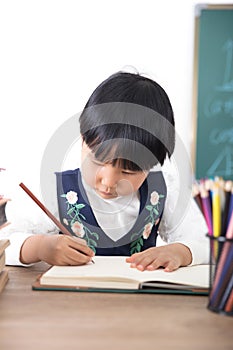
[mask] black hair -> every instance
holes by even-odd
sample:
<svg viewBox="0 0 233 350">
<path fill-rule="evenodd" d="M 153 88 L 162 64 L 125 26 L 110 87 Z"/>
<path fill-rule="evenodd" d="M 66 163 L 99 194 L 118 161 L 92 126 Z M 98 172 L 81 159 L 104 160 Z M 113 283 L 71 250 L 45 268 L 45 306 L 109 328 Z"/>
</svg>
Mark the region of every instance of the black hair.
<svg viewBox="0 0 233 350">
<path fill-rule="evenodd" d="M 163 164 L 167 156 L 170 158 L 174 150 L 175 142 L 175 124 L 173 110 L 169 99 L 163 88 L 153 80 L 138 74 L 119 72 L 112 75 L 100 84 L 94 91 L 87 102 L 80 117 L 80 129 L 83 140 L 93 152 L 96 158 L 102 162 L 110 162 L 114 165 L 117 164 L 126 169 L 137 171 L 142 170 L 148 170 L 158 163 Z"/>
</svg>

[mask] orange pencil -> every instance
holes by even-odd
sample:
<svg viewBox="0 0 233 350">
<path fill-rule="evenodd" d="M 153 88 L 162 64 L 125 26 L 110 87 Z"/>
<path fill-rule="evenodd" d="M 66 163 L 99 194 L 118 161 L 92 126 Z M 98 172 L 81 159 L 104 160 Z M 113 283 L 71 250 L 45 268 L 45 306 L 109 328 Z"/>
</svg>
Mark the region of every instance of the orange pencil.
<svg viewBox="0 0 233 350">
<path fill-rule="evenodd" d="M 229 313 L 231 312 L 232 314 L 233 310 L 233 290 L 232 290 L 230 295 L 226 303 L 225 308 L 225 312 Z"/>
<path fill-rule="evenodd" d="M 61 223 L 50 211 L 46 208 L 32 192 L 22 183 L 20 183 L 19 186 L 33 199 L 36 203 L 46 214 L 55 224 L 61 231 L 62 233 L 67 235 L 72 236 L 72 235 Z"/>
</svg>

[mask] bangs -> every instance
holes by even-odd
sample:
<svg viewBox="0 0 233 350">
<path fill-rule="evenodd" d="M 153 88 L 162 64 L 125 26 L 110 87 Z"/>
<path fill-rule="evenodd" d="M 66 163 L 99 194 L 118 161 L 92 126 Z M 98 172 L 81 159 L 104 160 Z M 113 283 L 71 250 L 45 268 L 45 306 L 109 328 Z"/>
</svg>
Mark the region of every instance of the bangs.
<svg viewBox="0 0 233 350">
<path fill-rule="evenodd" d="M 126 170 L 133 171 L 149 171 L 158 161 L 150 150 L 143 145 L 133 140 L 122 138 L 116 138 L 118 139 L 113 139 L 101 141 L 98 139 L 93 140 L 88 146 L 92 151 L 96 159 L 97 160 L 102 163 L 108 163 Z"/>
</svg>

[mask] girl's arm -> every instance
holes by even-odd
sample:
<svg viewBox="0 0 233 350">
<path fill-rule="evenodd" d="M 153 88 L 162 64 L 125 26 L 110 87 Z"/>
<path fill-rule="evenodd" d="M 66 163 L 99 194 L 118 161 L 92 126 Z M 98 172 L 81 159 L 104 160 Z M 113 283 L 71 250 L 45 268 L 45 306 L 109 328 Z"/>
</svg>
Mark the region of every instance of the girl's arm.
<svg viewBox="0 0 233 350">
<path fill-rule="evenodd" d="M 24 264 L 29 264 L 41 261 L 44 261 L 52 265 L 80 265 L 85 264 L 91 261 L 93 256 L 94 256 L 94 252 L 87 246 L 86 241 L 78 238 L 65 235 L 55 234 L 57 235 L 43 235 L 37 234 L 29 237 L 25 240 L 21 248 L 20 255 L 20 261 Z"/>
<path fill-rule="evenodd" d="M 181 184 L 177 181 L 177 177 L 175 177 L 171 174 L 166 174 L 165 179 L 167 186 L 167 197 L 163 215 L 159 228 L 159 234 L 163 241 L 169 244 L 181 243 L 190 249 L 192 256 L 191 265 L 202 264 L 209 264 L 209 241 L 206 236 L 208 229 L 204 218 L 195 201 L 192 197 L 191 190 L 186 187 L 185 189 L 185 184 Z"/>
</svg>

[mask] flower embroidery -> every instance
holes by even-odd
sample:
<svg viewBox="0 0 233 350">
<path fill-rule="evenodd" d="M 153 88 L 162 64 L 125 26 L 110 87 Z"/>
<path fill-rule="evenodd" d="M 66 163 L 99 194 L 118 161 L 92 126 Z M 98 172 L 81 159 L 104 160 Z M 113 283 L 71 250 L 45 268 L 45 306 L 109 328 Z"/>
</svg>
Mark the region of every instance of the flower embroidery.
<svg viewBox="0 0 233 350">
<path fill-rule="evenodd" d="M 70 191 L 65 194 L 63 194 L 60 196 L 66 199 L 67 207 L 67 217 L 63 218 L 63 222 L 66 226 L 70 226 L 71 229 L 74 235 L 78 237 L 82 238 L 86 240 L 88 246 L 95 252 L 96 252 L 97 242 L 95 242 L 99 239 L 99 235 L 95 232 L 90 231 L 90 230 L 87 226 L 83 224 L 83 220 L 86 220 L 85 216 L 81 213 L 81 211 L 85 206 L 86 205 L 82 203 L 78 203 L 78 198 L 79 200 L 77 193 L 74 191 Z"/>
<path fill-rule="evenodd" d="M 78 197 L 76 192 L 72 191 L 69 191 L 65 196 L 69 204 L 74 204 L 78 201 Z"/>
<path fill-rule="evenodd" d="M 71 228 L 75 235 L 81 238 L 83 238 L 85 234 L 84 228 L 82 223 L 81 225 L 81 223 L 77 221 L 73 223 L 71 227 Z"/>
<path fill-rule="evenodd" d="M 155 191 L 153 191 L 150 196 L 150 204 L 146 206 L 146 210 L 148 210 L 149 214 L 145 219 L 146 223 L 142 229 L 138 232 L 137 233 L 133 233 L 131 237 L 130 252 L 132 254 L 139 252 L 140 252 L 144 242 L 143 239 L 145 240 L 148 239 L 152 231 L 153 226 L 158 224 L 159 220 L 159 210 L 160 198 L 162 198 L 165 196 Z"/>
<path fill-rule="evenodd" d="M 153 205 L 157 205 L 159 201 L 159 197 L 160 198 L 158 193 L 155 191 L 154 190 L 151 194 L 150 199 L 151 204 Z"/>
<path fill-rule="evenodd" d="M 149 223 L 144 226 L 144 230 L 142 235 L 144 239 L 147 239 L 149 236 L 151 232 L 153 225 L 151 222 Z"/>
<path fill-rule="evenodd" d="M 150 200 L 151 205 L 147 205 L 146 208 L 149 212 L 149 216 L 144 220 L 146 220 L 150 219 L 150 222 L 152 222 L 154 226 L 157 218 L 158 220 L 159 210 L 160 198 L 162 198 L 165 196 L 161 194 L 159 194 L 155 191 L 154 191 L 151 193 Z"/>
</svg>

